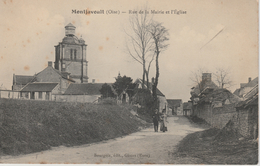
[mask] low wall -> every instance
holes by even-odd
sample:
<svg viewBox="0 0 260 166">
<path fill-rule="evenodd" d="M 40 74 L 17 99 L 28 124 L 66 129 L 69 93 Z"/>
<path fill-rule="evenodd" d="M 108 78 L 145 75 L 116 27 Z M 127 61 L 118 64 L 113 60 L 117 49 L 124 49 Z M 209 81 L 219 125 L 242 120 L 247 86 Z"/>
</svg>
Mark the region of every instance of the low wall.
<svg viewBox="0 0 260 166">
<path fill-rule="evenodd" d="M 1 90 L 0 93 L 0 98 L 3 98 L 16 99 L 20 98 L 20 92 L 18 91 L 5 90 Z"/>
<path fill-rule="evenodd" d="M 52 95 L 52 100 L 55 101 L 68 102 L 72 102 L 87 103 L 93 103 L 98 102 L 98 98 L 102 95 Z"/>
</svg>

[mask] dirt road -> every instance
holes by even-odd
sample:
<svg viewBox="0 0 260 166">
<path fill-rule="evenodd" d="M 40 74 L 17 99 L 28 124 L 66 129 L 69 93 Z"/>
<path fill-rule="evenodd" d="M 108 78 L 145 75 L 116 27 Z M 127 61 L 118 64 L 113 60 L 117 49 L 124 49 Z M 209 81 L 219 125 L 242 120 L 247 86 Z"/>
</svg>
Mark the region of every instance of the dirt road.
<svg viewBox="0 0 260 166">
<path fill-rule="evenodd" d="M 10 156 L 5 156 L 0 159 L 0 163 L 78 163 L 93 164 L 97 163 L 102 164 L 129 164 L 127 163 L 136 164 L 146 163 L 163 164 L 194 164 L 199 163 L 198 159 L 194 158 L 177 158 L 172 155 L 178 142 L 188 134 L 194 132 L 204 130 L 196 125 L 190 123 L 185 117 L 176 117 L 168 117 L 168 131 L 164 133 L 162 132 L 154 132 L 152 128 L 148 128 L 124 137 L 98 143 L 79 146 L 77 147 L 61 147 L 53 148 L 50 150 L 26 155 L 22 155 L 14 157 Z"/>
</svg>

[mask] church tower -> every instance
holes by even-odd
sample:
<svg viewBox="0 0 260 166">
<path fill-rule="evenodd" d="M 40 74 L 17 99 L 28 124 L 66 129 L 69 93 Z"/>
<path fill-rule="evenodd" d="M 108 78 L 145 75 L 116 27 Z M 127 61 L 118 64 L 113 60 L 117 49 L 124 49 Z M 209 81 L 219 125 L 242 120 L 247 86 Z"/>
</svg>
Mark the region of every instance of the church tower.
<svg viewBox="0 0 260 166">
<path fill-rule="evenodd" d="M 58 71 L 70 73 L 70 78 L 71 78 L 77 82 L 75 83 L 84 83 L 88 82 L 87 69 L 87 65 L 86 50 L 87 46 L 82 38 L 78 39 L 75 35 L 75 31 L 76 27 L 70 23 L 65 27 L 65 36 L 62 41 L 56 46 L 55 47 L 55 69 L 60 70 Z"/>
</svg>

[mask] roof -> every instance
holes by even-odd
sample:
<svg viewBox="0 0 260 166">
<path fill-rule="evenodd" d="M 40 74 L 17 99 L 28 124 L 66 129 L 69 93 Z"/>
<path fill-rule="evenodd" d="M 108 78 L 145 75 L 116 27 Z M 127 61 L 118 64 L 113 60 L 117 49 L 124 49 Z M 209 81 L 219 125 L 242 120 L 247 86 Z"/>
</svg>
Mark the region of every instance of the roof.
<svg viewBox="0 0 260 166">
<path fill-rule="evenodd" d="M 65 28 L 68 27 L 72 27 L 77 28 L 71 23 L 69 23 L 69 24 L 65 26 Z"/>
<path fill-rule="evenodd" d="M 225 99 L 229 99 L 230 103 L 236 103 L 242 100 L 237 96 L 233 94 L 229 91 L 226 89 L 216 89 L 210 93 L 206 95 L 202 95 L 200 101 L 198 102 L 210 102 L 219 101 L 223 102 L 227 100 Z"/>
<path fill-rule="evenodd" d="M 251 81 L 242 87 L 253 87 L 258 84 L 258 77 L 257 77 Z"/>
<path fill-rule="evenodd" d="M 172 107 L 180 107 L 181 103 L 182 103 L 182 99 L 167 99 L 168 106 L 171 108 Z"/>
<path fill-rule="evenodd" d="M 159 96 L 161 96 L 165 97 L 165 95 L 157 88 L 156 90 L 156 94 Z M 137 81 L 133 82 L 137 84 L 137 88 L 138 86 L 138 84 L 142 84 L 143 81 L 142 80 L 138 78 L 138 79 L 135 80 Z M 150 81 L 149 83 L 150 89 L 152 87 L 152 83 Z M 145 84 L 146 89 L 147 87 L 145 82 Z"/>
<path fill-rule="evenodd" d="M 254 88 L 257 84 L 258 86 L 258 77 L 257 77 L 251 81 L 247 83 L 241 83 L 240 86 L 241 88 L 235 90 L 233 93 L 234 94 L 240 97 L 243 97 L 244 96 L 246 92 L 244 91 L 243 90 L 243 89 L 248 88 Z"/>
<path fill-rule="evenodd" d="M 200 84 L 201 88 L 200 89 L 198 84 L 197 86 L 193 88 L 192 93 L 196 94 L 197 95 L 198 95 L 204 90 L 207 88 L 210 89 L 218 89 L 218 87 L 212 80 L 208 81 L 207 80 L 203 82 L 201 80 Z"/>
<path fill-rule="evenodd" d="M 249 98 L 245 99 L 247 100 L 241 101 L 235 106 L 238 107 L 243 107 L 245 108 L 250 105 L 258 105 L 258 85 L 254 87 L 251 91 L 246 94 L 246 96 Z"/>
<path fill-rule="evenodd" d="M 72 85 L 71 83 L 65 92 L 64 95 L 101 95 L 100 90 L 103 87 L 101 86 L 105 83 L 80 83 L 82 84 L 77 83 L 73 83 Z"/>
<path fill-rule="evenodd" d="M 75 82 L 73 79 L 69 78 L 66 77 L 71 73 L 66 72 L 62 72 L 53 68 L 54 67 L 49 66 L 48 65 L 45 69 L 35 75 L 33 80 L 32 81 L 32 82 L 37 81 L 37 75 L 38 75 L 44 71 L 48 69 L 51 69 L 57 73 L 64 79 L 68 80 L 72 82 Z"/>
<path fill-rule="evenodd" d="M 190 102 L 184 102 L 183 105 L 183 109 L 191 109 L 192 107 L 192 103 Z"/>
<path fill-rule="evenodd" d="M 13 78 L 13 84 L 20 85 L 25 85 L 29 83 L 34 77 L 34 76 L 19 75 L 14 75 Z"/>
<path fill-rule="evenodd" d="M 48 83 L 36 82 L 34 83 L 30 83 L 25 86 L 21 91 L 22 92 L 50 92 L 59 84 L 57 83 Z"/>
</svg>

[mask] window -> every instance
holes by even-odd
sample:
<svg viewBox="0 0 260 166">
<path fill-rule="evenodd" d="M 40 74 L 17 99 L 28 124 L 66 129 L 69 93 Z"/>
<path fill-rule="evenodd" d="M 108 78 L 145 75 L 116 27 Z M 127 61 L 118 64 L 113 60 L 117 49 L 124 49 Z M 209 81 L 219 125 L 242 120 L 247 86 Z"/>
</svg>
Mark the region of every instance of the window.
<svg viewBox="0 0 260 166">
<path fill-rule="evenodd" d="M 70 58 L 72 61 L 73 57 L 73 49 L 71 49 L 70 52 Z"/>
<path fill-rule="evenodd" d="M 39 94 L 38 98 L 41 99 L 42 99 L 42 92 L 39 92 Z"/>
<path fill-rule="evenodd" d="M 74 53 L 74 60 L 78 59 L 77 58 L 77 50 L 75 48 Z"/>
</svg>

